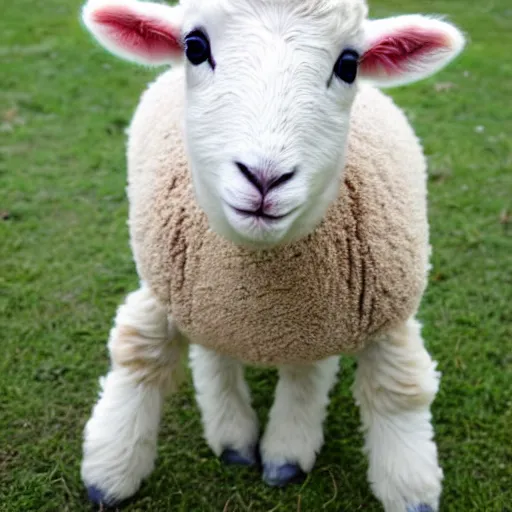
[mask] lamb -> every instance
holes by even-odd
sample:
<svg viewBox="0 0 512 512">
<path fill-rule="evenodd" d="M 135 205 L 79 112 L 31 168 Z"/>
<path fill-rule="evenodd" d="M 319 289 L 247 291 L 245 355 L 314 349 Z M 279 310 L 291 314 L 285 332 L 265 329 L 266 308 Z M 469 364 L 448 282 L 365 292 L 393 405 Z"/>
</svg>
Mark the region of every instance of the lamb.
<svg viewBox="0 0 512 512">
<path fill-rule="evenodd" d="M 102 393 L 85 428 L 82 477 L 92 501 L 112 505 L 132 496 L 154 467 L 158 426 L 164 396 L 179 386 L 187 350 L 207 443 L 225 462 L 252 465 L 261 460 L 264 481 L 273 486 L 284 486 L 311 471 L 323 443 L 323 427 L 330 391 L 337 377 L 339 354 L 353 354 L 359 359 L 353 393 L 360 408 L 372 489 L 386 512 L 438 511 L 442 479 L 429 409 L 438 389 L 440 374 L 424 346 L 416 314 L 427 282 L 429 251 L 426 197 L 426 162 L 419 142 L 402 111 L 377 88 L 414 82 L 440 70 L 462 50 L 465 38 L 455 26 L 438 19 L 417 14 L 370 21 L 365 0 L 182 0 L 178 7 L 130 0 L 89 0 L 82 11 L 85 25 L 101 44 L 120 57 L 147 65 L 173 65 L 145 91 L 129 129 L 128 152 L 129 221 L 131 245 L 141 285 L 118 310 L 109 340 L 111 371 L 101 380 Z M 266 429 L 261 437 L 243 373 L 243 364 L 274 366 L 279 369 L 279 380 Z"/>
</svg>

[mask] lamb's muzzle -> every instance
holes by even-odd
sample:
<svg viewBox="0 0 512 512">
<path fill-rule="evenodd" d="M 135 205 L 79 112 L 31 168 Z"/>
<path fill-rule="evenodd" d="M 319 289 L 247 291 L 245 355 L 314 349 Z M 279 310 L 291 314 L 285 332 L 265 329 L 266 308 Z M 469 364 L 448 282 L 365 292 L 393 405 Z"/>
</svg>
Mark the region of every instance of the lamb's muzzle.
<svg viewBox="0 0 512 512">
<path fill-rule="evenodd" d="M 297 171 L 297 167 L 288 172 L 280 172 L 274 164 L 268 163 L 263 167 L 254 168 L 237 161 L 235 164 L 243 175 L 254 187 L 250 194 L 241 197 L 233 198 L 239 206 L 235 206 L 226 200 L 226 204 L 238 213 L 245 217 L 250 216 L 270 220 L 279 220 L 288 216 L 299 208 L 298 206 L 294 208 L 288 208 L 284 213 L 279 206 L 279 201 L 278 197 L 269 198 L 270 192 L 277 187 L 281 187 L 292 179 L 295 175 Z"/>
</svg>

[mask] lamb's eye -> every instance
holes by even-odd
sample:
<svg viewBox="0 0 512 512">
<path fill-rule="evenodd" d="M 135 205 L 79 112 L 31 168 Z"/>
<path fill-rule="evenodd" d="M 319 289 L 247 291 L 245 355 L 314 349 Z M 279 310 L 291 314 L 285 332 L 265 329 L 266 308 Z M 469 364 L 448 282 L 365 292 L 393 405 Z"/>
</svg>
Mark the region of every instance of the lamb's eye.
<svg viewBox="0 0 512 512">
<path fill-rule="evenodd" d="M 192 65 L 198 65 L 206 61 L 211 62 L 211 53 L 209 40 L 205 34 L 200 30 L 194 30 L 185 36 L 184 43 L 185 41 L 185 53 L 187 58 Z"/>
<path fill-rule="evenodd" d="M 350 84 L 354 82 L 356 78 L 357 74 L 359 56 L 357 52 L 353 50 L 347 50 L 343 51 L 336 62 L 333 70 L 335 75 L 346 83 Z"/>
</svg>

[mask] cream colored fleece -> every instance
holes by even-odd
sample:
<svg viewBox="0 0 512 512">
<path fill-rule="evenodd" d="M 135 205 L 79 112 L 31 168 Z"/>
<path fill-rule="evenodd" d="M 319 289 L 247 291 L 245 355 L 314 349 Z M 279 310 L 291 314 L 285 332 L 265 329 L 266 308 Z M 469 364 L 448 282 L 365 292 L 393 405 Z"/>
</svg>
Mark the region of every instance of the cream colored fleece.
<svg viewBox="0 0 512 512">
<path fill-rule="evenodd" d="M 288 246 L 258 252 L 237 246 L 211 232 L 205 214 L 196 206 L 182 137 L 184 88 L 183 69 L 165 72 L 144 94 L 130 128 L 128 155 L 131 242 L 139 274 L 190 340 L 245 361 L 258 364 L 301 363 L 341 353 L 356 353 L 375 337 L 415 314 L 425 287 L 429 253 L 426 211 L 426 166 L 420 145 L 402 112 L 382 92 L 362 86 L 353 109 L 347 161 L 339 198 L 330 208 L 324 220 L 312 235 Z"/>
</svg>

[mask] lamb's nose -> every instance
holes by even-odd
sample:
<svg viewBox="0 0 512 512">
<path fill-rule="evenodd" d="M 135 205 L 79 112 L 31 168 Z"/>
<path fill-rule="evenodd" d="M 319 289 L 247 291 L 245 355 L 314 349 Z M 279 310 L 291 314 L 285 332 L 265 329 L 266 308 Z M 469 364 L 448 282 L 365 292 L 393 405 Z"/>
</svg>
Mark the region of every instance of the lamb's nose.
<svg viewBox="0 0 512 512">
<path fill-rule="evenodd" d="M 248 166 L 240 162 L 235 162 L 236 165 L 245 178 L 256 187 L 261 194 L 264 195 L 272 189 L 277 187 L 287 182 L 293 178 L 296 173 L 296 167 L 291 171 L 283 173 L 275 172 L 270 172 L 264 169 L 254 168 Z"/>
</svg>

